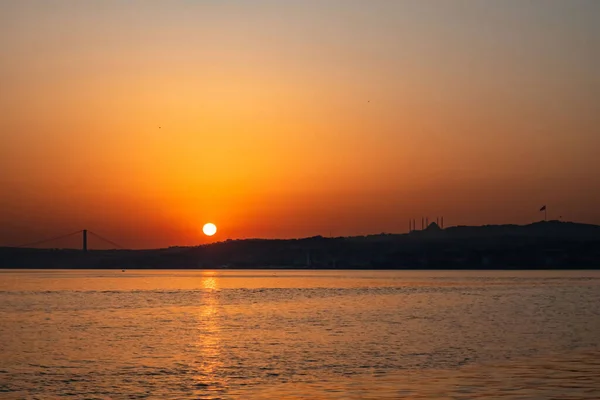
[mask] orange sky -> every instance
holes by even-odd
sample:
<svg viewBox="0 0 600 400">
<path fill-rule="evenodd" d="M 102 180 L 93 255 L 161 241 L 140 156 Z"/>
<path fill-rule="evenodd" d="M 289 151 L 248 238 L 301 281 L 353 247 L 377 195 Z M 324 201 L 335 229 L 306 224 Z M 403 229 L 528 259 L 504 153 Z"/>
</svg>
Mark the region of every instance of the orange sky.
<svg viewBox="0 0 600 400">
<path fill-rule="evenodd" d="M 409 218 L 445 216 L 446 224 L 529 223 L 540 218 L 539 207 L 548 203 L 550 217 L 600 224 L 600 3 L 593 1 L 431 1 L 329 1 L 292 2 L 80 1 L 11 1 L 0 3 L 0 188 L 0 245 L 13 245 L 87 228 L 128 247 L 138 248 L 205 243 L 200 227 L 209 220 L 220 228 L 214 239 L 359 234 L 406 231 Z"/>
</svg>

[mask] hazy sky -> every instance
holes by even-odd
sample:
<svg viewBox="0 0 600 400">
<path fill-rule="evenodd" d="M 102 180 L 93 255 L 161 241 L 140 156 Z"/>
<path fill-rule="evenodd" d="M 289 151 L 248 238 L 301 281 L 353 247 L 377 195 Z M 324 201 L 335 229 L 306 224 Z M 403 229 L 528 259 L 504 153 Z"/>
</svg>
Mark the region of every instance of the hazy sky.
<svg viewBox="0 0 600 400">
<path fill-rule="evenodd" d="M 230 238 L 341 235 L 407 231 L 409 218 L 445 216 L 446 224 L 529 223 L 544 216 L 537 209 L 548 203 L 549 217 L 600 224 L 600 0 L 566 0 L 262 1 L 49 1 L 7 0 L 0 2 L 0 245 L 10 245 L 87 228 L 131 248 L 205 243 L 200 226 L 210 220 L 220 228 L 215 240 Z"/>
</svg>

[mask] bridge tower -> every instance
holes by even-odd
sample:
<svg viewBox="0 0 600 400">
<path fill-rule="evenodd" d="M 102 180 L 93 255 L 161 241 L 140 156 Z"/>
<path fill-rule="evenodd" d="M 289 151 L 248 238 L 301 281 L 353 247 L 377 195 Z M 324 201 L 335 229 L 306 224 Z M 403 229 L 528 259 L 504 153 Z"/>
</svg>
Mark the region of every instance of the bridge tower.
<svg viewBox="0 0 600 400">
<path fill-rule="evenodd" d="M 85 228 L 82 232 L 83 236 L 83 240 L 82 247 L 83 252 L 87 252 L 87 231 Z"/>
</svg>

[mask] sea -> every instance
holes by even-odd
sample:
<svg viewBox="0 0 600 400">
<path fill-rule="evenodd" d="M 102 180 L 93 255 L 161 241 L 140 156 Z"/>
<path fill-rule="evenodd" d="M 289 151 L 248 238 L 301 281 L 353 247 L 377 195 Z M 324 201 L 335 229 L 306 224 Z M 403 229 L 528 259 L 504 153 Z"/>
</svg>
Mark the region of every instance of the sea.
<svg viewBox="0 0 600 400">
<path fill-rule="evenodd" d="M 600 271 L 439 271 L 269 270 L 0 270 L 0 399 L 480 399 L 600 399 Z"/>
</svg>

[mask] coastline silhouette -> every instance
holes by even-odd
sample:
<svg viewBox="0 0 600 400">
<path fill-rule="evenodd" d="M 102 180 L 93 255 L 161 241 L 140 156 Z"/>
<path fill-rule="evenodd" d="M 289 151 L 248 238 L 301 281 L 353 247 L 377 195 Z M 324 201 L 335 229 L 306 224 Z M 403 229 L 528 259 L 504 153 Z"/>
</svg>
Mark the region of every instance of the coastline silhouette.
<svg viewBox="0 0 600 400">
<path fill-rule="evenodd" d="M 118 249 L 112 250 L 90 250 L 84 242 L 84 250 L 70 249 L 43 249 L 6 247 L 0 248 L 0 268 L 87 268 L 132 269 L 261 268 L 332 269 L 596 269 L 600 264 L 600 226 L 560 221 L 545 221 L 527 225 L 456 226 L 443 229 L 434 221 L 425 229 L 403 234 L 382 233 L 375 235 L 331 238 L 320 236 L 298 239 L 248 239 L 232 240 L 191 247 L 171 247 L 167 249 L 137 250 Z"/>
</svg>

